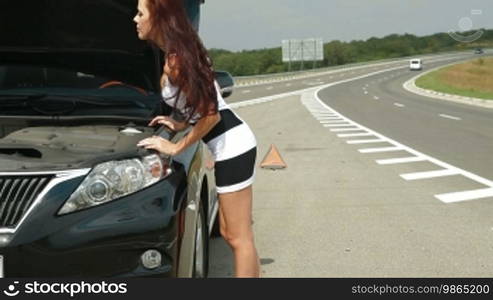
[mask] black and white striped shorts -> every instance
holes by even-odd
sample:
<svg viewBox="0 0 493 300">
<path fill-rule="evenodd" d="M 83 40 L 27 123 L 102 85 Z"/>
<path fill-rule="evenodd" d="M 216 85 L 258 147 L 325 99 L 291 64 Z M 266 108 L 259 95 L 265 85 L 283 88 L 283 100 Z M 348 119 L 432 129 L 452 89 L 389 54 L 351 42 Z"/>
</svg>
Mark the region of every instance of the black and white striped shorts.
<svg viewBox="0 0 493 300">
<path fill-rule="evenodd" d="M 203 137 L 203 141 L 207 144 L 215 159 L 215 172 L 217 193 L 226 193 L 238 191 L 247 187 L 253 183 L 255 175 L 255 168 L 257 149 L 255 136 L 247 124 L 237 115 L 228 108 L 219 111 L 221 116 L 221 120 L 207 135 Z"/>
</svg>

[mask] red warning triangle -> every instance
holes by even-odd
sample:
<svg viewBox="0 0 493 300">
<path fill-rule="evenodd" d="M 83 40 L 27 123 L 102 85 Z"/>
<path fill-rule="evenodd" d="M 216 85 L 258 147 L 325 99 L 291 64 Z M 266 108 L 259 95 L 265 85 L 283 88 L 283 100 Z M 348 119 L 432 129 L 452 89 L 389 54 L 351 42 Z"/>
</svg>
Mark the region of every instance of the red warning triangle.
<svg viewBox="0 0 493 300">
<path fill-rule="evenodd" d="M 276 147 L 272 144 L 268 152 L 264 158 L 260 165 L 262 167 L 260 168 L 275 169 L 283 169 L 287 167 L 286 163 L 285 163 Z"/>
</svg>

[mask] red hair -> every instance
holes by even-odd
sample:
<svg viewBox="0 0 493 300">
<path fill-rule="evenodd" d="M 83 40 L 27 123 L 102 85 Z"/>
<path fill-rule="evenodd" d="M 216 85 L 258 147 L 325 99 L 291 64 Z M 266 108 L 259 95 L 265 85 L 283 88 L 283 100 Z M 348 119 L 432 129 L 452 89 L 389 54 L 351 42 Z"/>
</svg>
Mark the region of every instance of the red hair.
<svg viewBox="0 0 493 300">
<path fill-rule="evenodd" d="M 183 4 L 184 0 L 146 0 L 146 4 L 150 14 L 150 20 L 151 28 L 150 35 L 154 41 L 164 40 L 164 50 L 167 56 L 171 54 L 175 54 L 177 58 L 177 64 L 172 68 L 177 68 L 177 76 L 172 78 L 173 84 L 179 89 L 175 97 L 179 97 L 182 91 L 186 97 L 187 102 L 185 107 L 188 113 L 187 122 L 197 113 L 202 117 L 217 113 L 218 109 L 217 94 L 214 83 L 215 77 L 211 60 L 197 33 L 189 20 Z"/>
</svg>

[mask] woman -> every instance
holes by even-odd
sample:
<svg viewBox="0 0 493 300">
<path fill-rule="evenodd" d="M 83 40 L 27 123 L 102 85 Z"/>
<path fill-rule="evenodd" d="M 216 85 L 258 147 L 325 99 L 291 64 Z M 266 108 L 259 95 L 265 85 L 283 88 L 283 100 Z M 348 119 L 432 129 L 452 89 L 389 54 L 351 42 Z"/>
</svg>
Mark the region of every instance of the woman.
<svg viewBox="0 0 493 300">
<path fill-rule="evenodd" d="M 193 124 L 193 129 L 182 139 L 177 144 L 156 136 L 139 141 L 138 146 L 156 150 L 167 155 L 177 155 L 189 146 L 201 139 L 207 144 L 215 159 L 215 173 L 219 202 L 219 213 L 221 234 L 233 250 L 235 261 L 235 277 L 259 277 L 259 260 L 254 243 L 251 214 L 252 214 L 252 187 L 256 154 L 256 140 L 248 125 L 231 110 L 221 97 L 214 75 L 210 59 L 196 32 L 188 20 L 182 0 L 139 0 L 135 20 L 139 39 L 150 41 L 166 53 L 166 61 L 161 81 L 163 98 L 166 103 L 173 107 L 173 118 L 169 116 L 159 116 L 153 119 L 149 125 L 163 124 L 176 131 L 182 130 Z"/>
</svg>

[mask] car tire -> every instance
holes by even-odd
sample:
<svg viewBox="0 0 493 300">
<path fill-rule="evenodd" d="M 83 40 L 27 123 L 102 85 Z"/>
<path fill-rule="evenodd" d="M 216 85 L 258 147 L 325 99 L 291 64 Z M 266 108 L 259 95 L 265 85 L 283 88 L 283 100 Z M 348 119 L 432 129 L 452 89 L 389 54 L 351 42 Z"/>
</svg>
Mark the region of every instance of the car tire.
<svg viewBox="0 0 493 300">
<path fill-rule="evenodd" d="M 215 220 L 212 227 L 211 233 L 211 237 L 215 238 L 220 237 L 222 236 L 220 230 L 220 222 L 219 211 L 216 216 Z"/>
<path fill-rule="evenodd" d="M 207 228 L 204 210 L 200 204 L 199 211 L 197 217 L 195 239 L 195 247 L 193 265 L 193 269 L 192 278 L 207 278 L 208 274 L 209 264 L 209 241 Z"/>
</svg>

